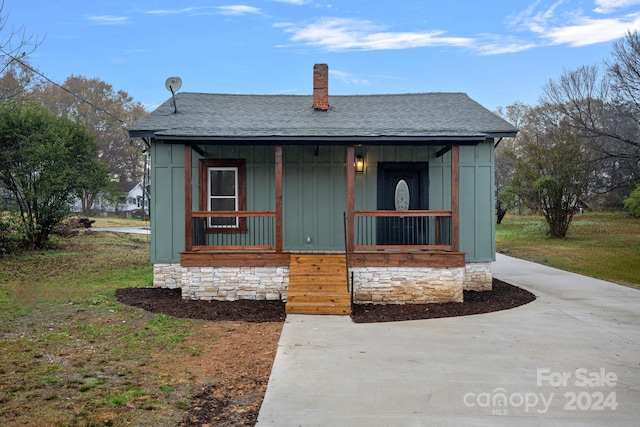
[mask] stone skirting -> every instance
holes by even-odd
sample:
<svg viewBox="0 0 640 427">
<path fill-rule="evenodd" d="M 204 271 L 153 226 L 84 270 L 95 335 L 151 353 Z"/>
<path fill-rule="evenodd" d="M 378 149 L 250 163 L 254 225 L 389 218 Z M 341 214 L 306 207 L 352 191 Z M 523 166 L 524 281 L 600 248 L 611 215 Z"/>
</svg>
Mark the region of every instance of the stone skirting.
<svg viewBox="0 0 640 427">
<path fill-rule="evenodd" d="M 349 269 L 353 273 L 354 303 L 361 304 L 409 304 L 459 302 L 463 301 L 463 288 L 464 268 L 460 267 L 446 268 L 414 268 L 392 267 L 358 267 Z"/>
<path fill-rule="evenodd" d="M 181 267 L 180 264 L 163 263 L 161 264 L 154 264 L 154 270 L 153 285 L 154 287 L 169 288 L 182 288 L 182 281 L 183 271 L 185 268 Z"/>
<path fill-rule="evenodd" d="M 483 291 L 490 291 L 492 288 L 492 271 L 491 262 L 477 262 L 475 263 L 466 263 L 464 278 L 464 290 Z"/>
<path fill-rule="evenodd" d="M 154 286 L 182 288 L 182 299 L 231 301 L 243 299 L 256 300 L 286 300 L 287 294 L 289 270 L 289 266 L 275 267 L 183 267 L 178 264 L 155 264 L 154 269 Z"/>
<path fill-rule="evenodd" d="M 390 304 L 459 302 L 463 300 L 463 290 L 474 290 L 478 291 L 491 290 L 492 281 L 491 262 L 483 263 L 467 263 L 465 267 L 432 268 L 424 267 L 352 267 L 348 270 L 353 273 L 354 289 L 354 302 L 360 304 Z M 242 299 L 265 300 L 286 300 L 289 280 L 289 266 L 267 267 L 183 267 L 177 264 L 154 264 L 154 286 L 166 288 L 182 288 L 182 299 L 221 300 L 231 301 Z"/>
</svg>

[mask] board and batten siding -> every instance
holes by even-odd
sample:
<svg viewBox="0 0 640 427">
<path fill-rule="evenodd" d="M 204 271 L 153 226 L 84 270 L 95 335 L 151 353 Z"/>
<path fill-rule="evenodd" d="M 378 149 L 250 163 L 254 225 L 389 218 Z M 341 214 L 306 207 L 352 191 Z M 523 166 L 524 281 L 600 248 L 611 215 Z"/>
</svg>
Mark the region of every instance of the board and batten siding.
<svg viewBox="0 0 640 427">
<path fill-rule="evenodd" d="M 459 159 L 460 177 L 460 251 L 466 253 L 466 262 L 489 262 L 495 260 L 494 183 L 494 154 L 493 139 L 489 139 L 484 143 L 474 146 L 461 146 Z M 421 147 L 417 146 L 383 147 L 356 147 L 356 155 L 362 155 L 365 159 L 365 172 L 355 176 L 355 209 L 377 209 L 377 162 L 429 162 L 429 210 L 448 210 L 452 207 L 450 203 L 451 185 L 451 152 L 437 158 L 436 153 L 442 147 Z"/>
<path fill-rule="evenodd" d="M 288 146 L 283 147 L 284 210 L 284 250 L 344 250 L 343 213 L 346 209 L 346 148 L 338 146 Z M 489 262 L 495 259 L 494 183 L 494 160 L 493 139 L 478 146 L 460 146 L 460 250 L 466 253 L 466 262 Z M 179 252 L 184 251 L 184 145 L 153 142 L 151 149 L 152 168 L 151 211 L 151 259 L 153 263 L 179 263 Z M 450 209 L 451 174 L 450 167 L 450 152 L 438 158 L 435 153 L 442 147 L 405 146 L 401 147 L 357 146 L 354 152 L 365 157 L 365 172 L 355 175 L 355 209 L 377 209 L 377 162 L 429 162 L 429 210 Z M 247 210 L 275 210 L 275 148 L 268 146 L 202 146 L 208 158 L 229 159 L 246 159 L 247 173 Z M 198 210 L 198 155 L 194 153 L 192 174 L 194 210 Z"/>
<path fill-rule="evenodd" d="M 344 251 L 344 214 L 347 209 L 346 146 L 310 146 L 283 146 L 283 245 L 285 250 L 318 251 Z"/>
<path fill-rule="evenodd" d="M 179 263 L 180 259 L 179 254 L 184 248 L 184 146 L 179 144 L 167 144 L 155 142 L 151 148 L 152 168 L 151 219 L 151 262 L 156 263 Z M 207 158 L 228 159 L 245 159 L 247 172 L 247 210 L 275 210 L 275 148 L 266 146 L 200 146 L 205 149 Z M 193 191 L 193 209 L 198 211 L 198 164 L 200 157 L 194 152 L 192 173 Z"/>
</svg>

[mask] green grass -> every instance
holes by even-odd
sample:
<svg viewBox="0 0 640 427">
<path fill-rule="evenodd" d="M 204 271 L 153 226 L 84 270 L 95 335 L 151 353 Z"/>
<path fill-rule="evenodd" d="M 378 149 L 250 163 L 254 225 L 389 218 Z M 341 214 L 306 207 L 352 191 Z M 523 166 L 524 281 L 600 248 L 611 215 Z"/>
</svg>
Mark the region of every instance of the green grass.
<svg viewBox="0 0 640 427">
<path fill-rule="evenodd" d="M 192 392 L 191 385 L 154 371 L 162 357 L 174 356 L 183 359 L 191 358 L 193 350 L 184 341 L 198 331 L 200 323 L 147 312 L 120 304 L 115 297 L 115 289 L 152 285 L 152 267 L 149 261 L 149 243 L 146 237 L 106 233 L 87 233 L 69 239 L 55 238 L 49 251 L 26 252 L 0 257 L 0 417 L 5 425 L 39 426 L 44 425 L 166 425 L 175 415 L 176 401 L 187 401 Z"/>
<path fill-rule="evenodd" d="M 121 227 L 142 227 L 150 225 L 149 221 L 144 221 L 139 219 L 133 218 L 104 217 L 90 217 L 88 218 L 95 221 L 92 225 L 93 228 Z"/>
<path fill-rule="evenodd" d="M 536 216 L 520 216 L 508 215 L 496 228 L 496 245 L 497 251 L 516 257 L 533 261 L 568 271 L 622 284 L 640 289 L 640 220 L 622 213 L 588 213 L 575 216 L 566 238 L 562 239 L 551 239 L 546 235 L 547 226 L 543 218 Z"/>
</svg>

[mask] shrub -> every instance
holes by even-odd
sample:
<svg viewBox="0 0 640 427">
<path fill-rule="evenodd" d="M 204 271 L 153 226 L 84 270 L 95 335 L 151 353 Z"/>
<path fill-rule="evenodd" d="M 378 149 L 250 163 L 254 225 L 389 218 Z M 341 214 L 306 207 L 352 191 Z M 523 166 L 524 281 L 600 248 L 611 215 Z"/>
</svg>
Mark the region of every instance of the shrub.
<svg viewBox="0 0 640 427">
<path fill-rule="evenodd" d="M 20 222 L 14 213 L 6 211 L 4 212 L 0 212 L 0 255 L 14 252 L 18 247 L 22 239 L 22 234 L 20 231 Z"/>
<path fill-rule="evenodd" d="M 625 199 L 624 206 L 626 210 L 630 211 L 633 216 L 640 219 L 640 185 L 638 185 L 632 193 Z"/>
</svg>

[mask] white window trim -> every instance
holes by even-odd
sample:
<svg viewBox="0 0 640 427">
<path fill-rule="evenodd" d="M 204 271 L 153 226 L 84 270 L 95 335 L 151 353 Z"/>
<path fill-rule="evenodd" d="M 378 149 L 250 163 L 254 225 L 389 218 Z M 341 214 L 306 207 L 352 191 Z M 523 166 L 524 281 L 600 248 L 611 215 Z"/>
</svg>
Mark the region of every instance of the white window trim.
<svg viewBox="0 0 640 427">
<path fill-rule="evenodd" d="M 239 174 L 238 167 L 220 166 L 214 166 L 210 167 L 207 167 L 207 211 L 214 211 L 211 206 L 212 199 L 227 199 L 234 198 L 234 210 L 239 211 Z M 235 182 L 234 189 L 234 195 L 232 196 L 224 195 L 226 196 L 211 196 L 211 171 L 234 171 Z M 235 221 L 233 225 L 213 225 L 213 218 L 208 219 L 209 225 L 208 223 L 209 228 L 239 228 L 239 221 L 238 217 L 234 217 Z"/>
</svg>

